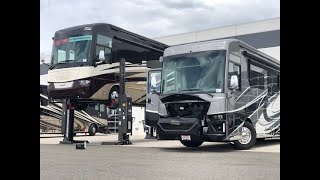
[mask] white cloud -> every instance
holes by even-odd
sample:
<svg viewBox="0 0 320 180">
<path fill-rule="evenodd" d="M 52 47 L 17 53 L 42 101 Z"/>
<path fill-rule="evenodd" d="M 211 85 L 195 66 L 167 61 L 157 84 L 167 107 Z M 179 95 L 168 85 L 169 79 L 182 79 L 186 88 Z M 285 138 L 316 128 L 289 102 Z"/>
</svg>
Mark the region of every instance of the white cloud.
<svg viewBox="0 0 320 180">
<path fill-rule="evenodd" d="M 70 0 L 66 1 L 60 0 L 40 0 L 40 52 L 47 53 L 51 51 L 52 37 L 55 31 L 64 28 L 83 24 L 100 22 L 109 23 L 150 38 L 152 38 L 204 29 L 221 26 L 247 22 L 276 17 L 280 17 L 280 0 L 271 0 L 267 1 L 257 0 L 165 0 L 158 1 L 150 0 L 119 0 L 115 1 L 109 0 Z"/>
</svg>

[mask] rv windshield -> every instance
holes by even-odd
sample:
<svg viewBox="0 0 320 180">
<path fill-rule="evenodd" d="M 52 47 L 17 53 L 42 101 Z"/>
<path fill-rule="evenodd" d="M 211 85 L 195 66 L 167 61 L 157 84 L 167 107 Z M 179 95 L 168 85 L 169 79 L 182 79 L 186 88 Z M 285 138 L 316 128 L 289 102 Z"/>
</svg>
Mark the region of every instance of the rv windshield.
<svg viewBox="0 0 320 180">
<path fill-rule="evenodd" d="M 224 88 L 224 79 L 226 52 L 225 50 L 217 50 L 211 51 L 198 52 L 183 54 L 176 55 L 164 57 L 163 63 L 162 86 L 162 94 L 181 93 L 191 93 L 201 92 L 199 93 L 211 92 L 216 93 L 223 92 Z"/>
<path fill-rule="evenodd" d="M 84 35 L 82 36 L 75 36 L 67 38 L 56 40 L 54 42 L 52 57 L 53 63 L 54 64 L 62 63 L 79 62 L 87 63 L 90 57 L 90 51 L 92 39 L 92 35 Z"/>
</svg>

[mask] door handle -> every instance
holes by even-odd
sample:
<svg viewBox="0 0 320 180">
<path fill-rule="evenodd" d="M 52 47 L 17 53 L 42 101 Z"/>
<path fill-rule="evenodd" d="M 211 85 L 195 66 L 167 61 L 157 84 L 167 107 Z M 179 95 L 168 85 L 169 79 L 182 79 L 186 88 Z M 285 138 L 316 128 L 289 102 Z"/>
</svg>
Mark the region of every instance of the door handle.
<svg viewBox="0 0 320 180">
<path fill-rule="evenodd" d="M 151 103 L 151 98 L 148 98 L 147 101 L 149 103 Z"/>
</svg>

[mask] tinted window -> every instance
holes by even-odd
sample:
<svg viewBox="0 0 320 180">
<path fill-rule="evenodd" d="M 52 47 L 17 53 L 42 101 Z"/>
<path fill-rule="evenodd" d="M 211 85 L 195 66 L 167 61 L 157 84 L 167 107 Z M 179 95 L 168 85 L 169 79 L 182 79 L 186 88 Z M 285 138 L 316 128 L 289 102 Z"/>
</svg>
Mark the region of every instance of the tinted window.
<svg viewBox="0 0 320 180">
<path fill-rule="evenodd" d="M 278 84 L 278 72 L 271 70 L 268 71 L 268 76 L 267 81 L 269 94 L 270 93 L 272 94 L 277 92 L 279 91 Z"/>
<path fill-rule="evenodd" d="M 112 39 L 108 37 L 104 36 L 98 34 L 97 38 L 97 42 L 95 55 L 95 59 L 98 60 L 99 60 L 99 54 L 101 50 L 103 50 L 105 54 L 105 58 L 107 62 L 110 62 L 112 57 L 112 49 L 111 51 L 112 45 Z"/>
<path fill-rule="evenodd" d="M 252 88 L 259 88 L 257 89 L 265 90 L 267 88 L 266 83 L 267 85 L 266 79 L 267 81 L 267 70 L 264 69 L 254 65 L 250 64 L 250 68 L 249 79 L 250 86 L 252 86 Z"/>
</svg>

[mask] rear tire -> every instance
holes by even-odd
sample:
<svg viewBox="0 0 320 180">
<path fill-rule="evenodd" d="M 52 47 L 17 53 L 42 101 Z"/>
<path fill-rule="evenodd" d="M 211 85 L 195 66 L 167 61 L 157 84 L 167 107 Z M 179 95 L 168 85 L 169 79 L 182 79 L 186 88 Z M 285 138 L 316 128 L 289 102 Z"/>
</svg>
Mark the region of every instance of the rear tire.
<svg viewBox="0 0 320 180">
<path fill-rule="evenodd" d="M 253 126 L 250 122 L 245 121 L 243 126 L 242 128 L 242 132 L 241 139 L 236 141 L 235 140 L 233 146 L 235 149 L 242 150 L 246 150 L 251 148 L 255 145 L 256 141 L 256 132 Z"/>
<path fill-rule="evenodd" d="M 91 124 L 89 127 L 88 134 L 89 132 L 89 136 L 94 136 L 96 134 L 97 130 L 97 126 L 95 124 Z"/>
</svg>

